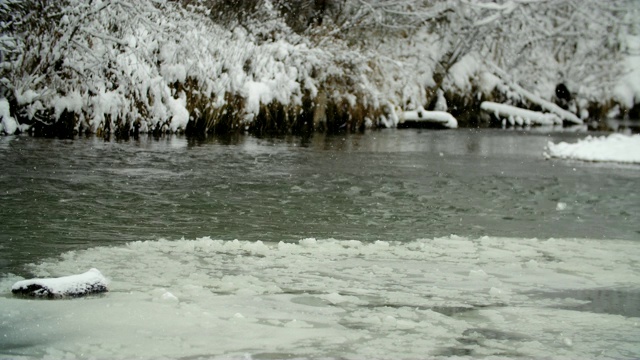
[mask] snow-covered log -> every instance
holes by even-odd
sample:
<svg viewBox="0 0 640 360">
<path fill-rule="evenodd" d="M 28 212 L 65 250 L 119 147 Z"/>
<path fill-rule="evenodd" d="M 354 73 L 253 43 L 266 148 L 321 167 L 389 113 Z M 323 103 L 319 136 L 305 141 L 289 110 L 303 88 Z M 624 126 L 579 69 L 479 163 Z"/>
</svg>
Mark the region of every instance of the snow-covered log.
<svg viewBox="0 0 640 360">
<path fill-rule="evenodd" d="M 454 116 L 447 112 L 443 111 L 428 111 L 420 107 L 419 109 L 412 111 L 406 111 L 402 112 L 400 116 L 399 123 L 403 123 L 407 121 L 426 123 L 440 125 L 446 128 L 457 128 L 458 124 L 457 120 Z"/>
<path fill-rule="evenodd" d="M 12 294 L 19 295 L 37 297 L 57 298 L 66 297 L 76 297 L 105 292 L 108 291 L 107 283 L 106 279 L 99 270 L 92 268 L 86 273 L 56 278 L 39 278 L 20 281 L 15 283 L 12 287 Z"/>
<path fill-rule="evenodd" d="M 481 103 L 480 108 L 494 115 L 498 118 L 507 118 L 511 122 L 520 125 L 526 124 L 527 125 L 549 125 L 562 124 L 562 120 L 557 114 L 538 112 L 520 108 L 514 106 L 485 101 Z"/>
</svg>

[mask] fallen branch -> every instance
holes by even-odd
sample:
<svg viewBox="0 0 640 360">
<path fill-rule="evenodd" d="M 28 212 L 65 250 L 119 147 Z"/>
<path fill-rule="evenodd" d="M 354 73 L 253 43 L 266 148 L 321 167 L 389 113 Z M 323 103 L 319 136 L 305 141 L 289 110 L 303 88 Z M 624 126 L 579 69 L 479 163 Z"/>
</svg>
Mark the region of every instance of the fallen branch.
<svg viewBox="0 0 640 360">
<path fill-rule="evenodd" d="M 496 75 L 504 82 L 514 90 L 531 102 L 540 106 L 544 109 L 559 116 L 563 120 L 565 120 L 575 124 L 583 124 L 583 120 L 576 115 L 568 111 L 549 101 L 545 100 L 538 96 L 526 90 L 514 82 L 508 81 L 508 76 L 504 71 L 494 64 L 490 63 L 488 65 L 493 68 Z"/>
<path fill-rule="evenodd" d="M 516 123 L 548 125 L 562 124 L 562 120 L 557 114 L 538 112 L 520 108 L 509 105 L 486 101 L 481 103 L 480 108 L 495 115 L 498 118 L 503 117 L 512 120 Z"/>
</svg>

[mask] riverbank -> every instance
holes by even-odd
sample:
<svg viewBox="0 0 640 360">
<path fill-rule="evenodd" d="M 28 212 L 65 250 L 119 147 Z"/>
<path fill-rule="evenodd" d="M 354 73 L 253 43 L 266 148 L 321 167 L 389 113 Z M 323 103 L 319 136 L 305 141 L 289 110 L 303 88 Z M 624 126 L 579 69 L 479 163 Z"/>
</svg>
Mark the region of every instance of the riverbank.
<svg viewBox="0 0 640 360">
<path fill-rule="evenodd" d="M 600 130 L 606 117 L 633 118 L 639 113 L 637 103 L 640 93 L 633 78 L 637 58 L 629 55 L 637 46 L 638 29 L 631 20 L 639 7 L 633 3 L 621 2 L 619 8 L 602 6 L 596 1 L 580 2 L 579 7 L 596 12 L 607 12 L 610 23 L 605 24 L 567 15 L 573 3 L 561 5 L 519 5 L 518 12 L 503 5 L 494 8 L 472 3 L 460 7 L 448 2 L 419 8 L 422 12 L 401 12 L 403 4 L 367 8 L 337 3 L 318 9 L 311 7 L 308 22 L 289 15 L 293 1 L 252 1 L 236 7 L 212 0 L 196 6 L 187 1 L 173 2 L 102 0 L 88 4 L 79 0 L 43 4 L 27 0 L 11 0 L 0 11 L 2 29 L 0 79 L 2 133 L 28 132 L 35 135 L 67 137 L 79 133 L 123 136 L 145 133 L 181 133 L 192 134 L 246 132 L 257 134 L 352 131 L 369 128 L 398 126 L 400 112 L 419 109 L 449 111 L 461 127 L 500 126 L 503 119 L 480 109 L 485 100 L 537 111 L 568 112 L 579 121 L 587 121 Z M 534 26 L 522 31 L 522 22 L 546 18 L 549 12 L 566 21 L 559 28 L 547 23 L 544 32 L 559 36 L 524 44 L 521 34 L 538 35 Z M 558 42 L 563 29 L 570 28 L 582 35 Z M 511 38 L 501 35 L 513 28 L 521 28 Z M 620 36 L 611 41 L 611 31 Z"/>
</svg>

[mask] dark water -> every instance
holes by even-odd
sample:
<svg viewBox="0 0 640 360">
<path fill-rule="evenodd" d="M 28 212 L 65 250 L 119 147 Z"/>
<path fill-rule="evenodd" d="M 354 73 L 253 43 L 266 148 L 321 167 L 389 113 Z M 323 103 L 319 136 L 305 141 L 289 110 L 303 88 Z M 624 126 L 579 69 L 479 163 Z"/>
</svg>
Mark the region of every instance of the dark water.
<svg viewBox="0 0 640 360">
<path fill-rule="evenodd" d="M 224 239 L 296 241 L 304 237 L 404 241 L 454 234 L 463 236 L 568 237 L 606 239 L 640 239 L 640 186 L 640 167 L 544 159 L 542 154 L 547 141 L 576 141 L 586 133 L 534 133 L 494 130 L 460 130 L 450 131 L 385 130 L 355 135 L 270 138 L 243 136 L 197 140 L 176 136 L 107 142 L 95 137 L 67 140 L 22 137 L 0 137 L 0 273 L 19 273 L 23 264 L 69 250 L 141 240 L 207 237 Z M 565 210 L 556 210 L 559 202 L 567 204 Z"/>
</svg>

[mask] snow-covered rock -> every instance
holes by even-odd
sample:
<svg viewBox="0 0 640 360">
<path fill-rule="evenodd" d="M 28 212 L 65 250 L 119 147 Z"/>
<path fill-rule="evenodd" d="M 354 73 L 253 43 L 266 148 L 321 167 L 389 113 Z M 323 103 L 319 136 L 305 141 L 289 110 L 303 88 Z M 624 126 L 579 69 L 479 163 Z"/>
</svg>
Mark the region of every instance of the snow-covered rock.
<svg viewBox="0 0 640 360">
<path fill-rule="evenodd" d="M 108 291 L 106 279 L 99 270 L 93 268 L 82 274 L 68 276 L 56 278 L 39 278 L 20 281 L 16 282 L 12 287 L 12 294 L 36 297 L 60 298 L 61 297 L 75 297 L 104 292 Z"/>
</svg>

